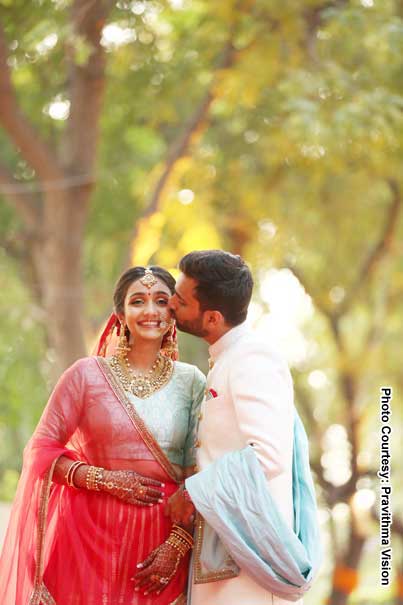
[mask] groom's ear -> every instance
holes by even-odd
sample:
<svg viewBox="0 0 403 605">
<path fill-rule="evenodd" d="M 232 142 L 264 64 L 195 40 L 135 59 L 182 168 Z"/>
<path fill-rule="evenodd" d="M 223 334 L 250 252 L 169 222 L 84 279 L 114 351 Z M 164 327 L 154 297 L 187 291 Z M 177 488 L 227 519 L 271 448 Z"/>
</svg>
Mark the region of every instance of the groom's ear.
<svg viewBox="0 0 403 605">
<path fill-rule="evenodd" d="M 206 319 L 209 326 L 210 327 L 219 327 L 223 325 L 224 325 L 225 321 L 224 317 L 221 312 L 214 310 L 208 310 L 206 311 L 205 312 L 205 321 Z"/>
</svg>

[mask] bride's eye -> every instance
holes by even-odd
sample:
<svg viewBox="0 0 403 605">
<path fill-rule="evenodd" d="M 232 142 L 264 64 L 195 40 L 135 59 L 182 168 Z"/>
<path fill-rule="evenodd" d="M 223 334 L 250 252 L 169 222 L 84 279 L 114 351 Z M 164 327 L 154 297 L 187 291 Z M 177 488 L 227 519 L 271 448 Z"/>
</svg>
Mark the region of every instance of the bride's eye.
<svg viewBox="0 0 403 605">
<path fill-rule="evenodd" d="M 134 305 L 138 305 L 143 303 L 143 300 L 141 299 L 134 299 L 130 301 L 130 304 Z"/>
<path fill-rule="evenodd" d="M 161 298 L 157 300 L 157 304 L 164 306 L 166 306 L 168 304 L 168 300 L 164 298 Z"/>
</svg>

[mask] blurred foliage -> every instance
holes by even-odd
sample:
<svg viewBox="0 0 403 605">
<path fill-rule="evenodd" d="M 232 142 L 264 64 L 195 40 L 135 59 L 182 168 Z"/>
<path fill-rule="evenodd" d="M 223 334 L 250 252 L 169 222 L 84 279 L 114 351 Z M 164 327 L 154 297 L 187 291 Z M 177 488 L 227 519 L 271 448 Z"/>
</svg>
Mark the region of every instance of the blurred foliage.
<svg viewBox="0 0 403 605">
<path fill-rule="evenodd" d="M 0 382 L 1 386 L 0 407 L 0 499 L 12 499 L 16 483 L 15 474 L 20 471 L 23 449 L 39 417 L 47 396 L 46 379 L 49 365 L 46 360 L 46 351 L 42 326 L 43 318 L 41 311 L 33 302 L 31 294 L 17 277 L 15 262 L 9 260 L 4 253 L 0 251 L 1 264 L 0 287 L 2 294 L 0 298 L 1 332 L 0 347 Z"/>
<path fill-rule="evenodd" d="M 174 270 L 181 255 L 195 248 L 222 247 L 244 255 L 251 264 L 258 282 L 270 267 L 287 267 L 296 273 L 312 299 L 316 313 L 303 326 L 309 353 L 294 368 L 297 399 L 311 438 L 311 455 L 318 464 L 323 456 L 326 431 L 332 425 L 350 426 L 342 376 L 349 375 L 355 386 L 354 412 L 358 418 L 358 467 L 378 469 L 378 388 L 385 383 L 394 387 L 396 402 L 403 387 L 400 359 L 402 354 L 403 226 L 398 210 L 389 240 L 385 226 L 402 191 L 403 91 L 403 25 L 401 4 L 396 0 L 355 0 L 335 2 L 320 0 L 274 0 L 209 2 L 205 0 L 118 1 L 104 34 L 108 56 L 106 97 L 102 116 L 96 187 L 85 239 L 84 275 L 87 301 L 86 314 L 89 346 L 110 309 L 113 284 L 130 259 L 139 264 L 158 263 Z M 23 447 L 46 400 L 49 363 L 46 346 L 45 320 L 27 284 L 23 259 L 19 255 L 19 220 L 11 208 L 0 205 L 1 285 L 7 296 L 1 298 L 0 413 L 0 497 L 9 497 Z M 10 62 L 21 106 L 40 132 L 57 142 L 65 122 L 50 118 L 49 106 L 56 101 L 66 101 L 66 74 L 63 68 L 64 47 L 69 38 L 68 1 L 2 2 L 0 10 L 10 44 Z M 157 211 L 138 223 L 165 165 L 170 148 L 208 92 L 213 97 L 208 115 L 199 123 L 187 152 L 175 163 Z M 343 526 L 320 488 L 321 505 L 327 514 L 328 547 L 335 554 L 347 540 L 349 521 Z M 4 135 L 0 133 L 1 157 L 19 180 L 30 183 L 34 176 Z M 205 367 L 206 347 L 194 339 L 181 335 L 182 358 Z M 393 410 L 395 474 L 402 473 L 398 444 L 403 424 L 402 409 Z M 359 588 L 353 603 L 390 602 L 391 595 Z M 216 70 L 217 60 L 231 39 L 234 55 L 230 67 Z M 377 567 L 375 549 L 363 555 L 363 574 Z M 318 369 L 327 377 L 324 388 L 312 388 L 309 376 Z M 369 473 L 357 487 L 376 490 L 376 479 Z M 365 267 L 383 236 L 385 243 L 377 262 Z M 330 317 L 337 317 L 342 349 L 338 349 Z M 88 51 L 78 39 L 73 46 L 80 61 Z M 393 495 L 394 505 L 403 507 L 403 493 L 398 485 Z M 319 586 L 311 603 L 329 589 L 327 576 Z M 363 531 L 374 536 L 374 523 L 368 520 Z M 307 414 L 301 398 L 307 398 L 313 416 Z M 256 302 L 263 303 L 256 288 Z"/>
</svg>

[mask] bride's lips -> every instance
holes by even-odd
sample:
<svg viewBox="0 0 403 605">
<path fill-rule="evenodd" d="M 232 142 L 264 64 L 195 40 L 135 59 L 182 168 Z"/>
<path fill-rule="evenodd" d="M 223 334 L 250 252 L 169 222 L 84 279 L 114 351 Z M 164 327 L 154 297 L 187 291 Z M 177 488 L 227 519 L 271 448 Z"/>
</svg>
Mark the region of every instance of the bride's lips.
<svg viewBox="0 0 403 605">
<path fill-rule="evenodd" d="M 157 321 L 144 321 L 142 322 L 137 322 L 139 326 L 145 327 L 148 328 L 156 328 L 160 327 L 161 322 Z"/>
</svg>

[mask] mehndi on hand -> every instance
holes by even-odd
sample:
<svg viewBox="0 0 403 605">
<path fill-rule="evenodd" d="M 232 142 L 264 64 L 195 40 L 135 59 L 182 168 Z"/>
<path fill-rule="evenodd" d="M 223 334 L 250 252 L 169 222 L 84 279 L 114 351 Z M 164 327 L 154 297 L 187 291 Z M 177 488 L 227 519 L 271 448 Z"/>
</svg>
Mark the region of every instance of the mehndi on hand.
<svg viewBox="0 0 403 605">
<path fill-rule="evenodd" d="M 102 478 L 99 482 L 100 489 L 121 500 L 127 503 L 142 506 L 151 506 L 157 503 L 161 503 L 164 495 L 160 488 L 165 486 L 159 481 L 140 475 L 133 471 L 125 470 L 126 471 L 116 470 L 103 470 L 103 474 Z"/>
<path fill-rule="evenodd" d="M 134 471 L 126 470 L 107 470 L 101 467 L 88 465 L 84 462 L 80 461 L 72 461 L 66 457 L 61 457 L 56 470 L 57 473 L 56 478 L 70 487 L 78 489 L 86 489 L 90 491 L 103 491 L 127 503 L 142 506 L 152 506 L 157 503 L 161 503 L 164 495 L 162 489 L 165 485 L 157 480 L 140 475 Z"/>
<path fill-rule="evenodd" d="M 175 575 L 178 569 L 181 560 L 193 546 L 193 539 L 191 535 L 180 526 L 174 525 L 170 534 L 167 540 L 151 552 L 145 560 L 137 565 L 142 571 L 137 572 L 134 578 L 132 578 L 136 585 L 135 591 L 143 590 L 145 595 L 155 591 L 158 595 L 166 587 Z"/>
</svg>

